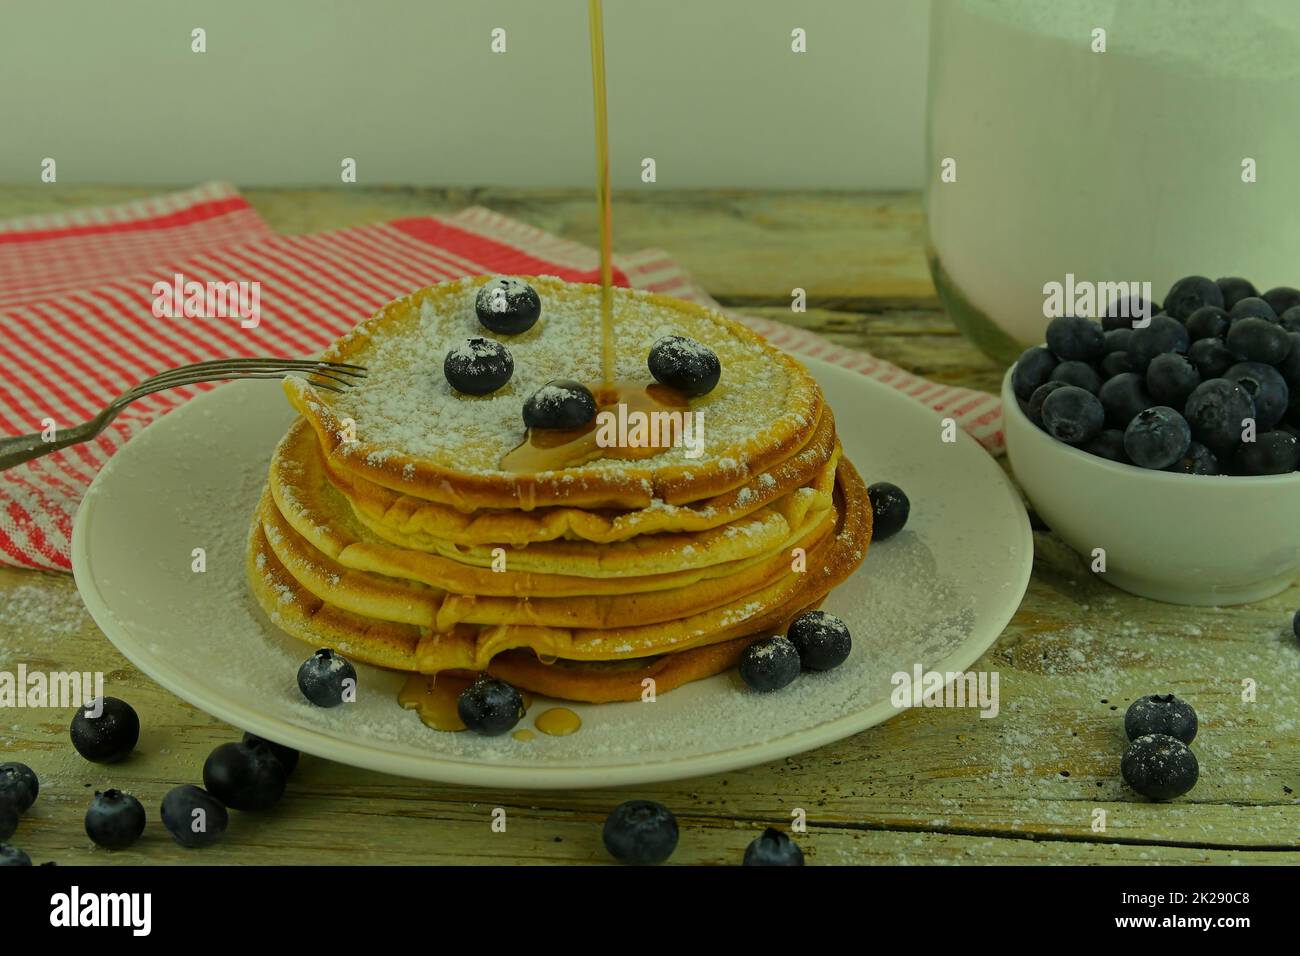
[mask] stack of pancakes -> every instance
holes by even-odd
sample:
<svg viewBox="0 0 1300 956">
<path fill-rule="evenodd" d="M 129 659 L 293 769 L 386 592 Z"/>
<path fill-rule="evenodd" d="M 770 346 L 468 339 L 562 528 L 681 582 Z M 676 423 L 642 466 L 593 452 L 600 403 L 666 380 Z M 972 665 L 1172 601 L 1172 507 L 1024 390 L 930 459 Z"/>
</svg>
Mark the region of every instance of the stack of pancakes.
<svg viewBox="0 0 1300 956">
<path fill-rule="evenodd" d="M 286 379 L 285 392 L 300 416 L 276 449 L 250 535 L 247 572 L 253 592 L 274 624 L 292 636 L 374 665 L 427 675 L 488 673 L 524 690 L 562 699 L 594 702 L 638 699 L 651 677 L 656 694 L 730 668 L 750 640 L 782 631 L 794 615 L 817 604 L 862 561 L 870 538 L 871 511 L 863 483 L 842 453 L 821 391 L 800 363 L 711 309 L 639 291 L 614 289 L 614 377 L 627 391 L 652 384 L 646 361 L 652 344 L 667 334 L 684 335 L 713 349 L 723 366 L 720 384 L 688 405 L 702 414 L 703 448 L 670 447 L 625 457 L 605 454 L 554 470 L 525 472 L 502 465 L 508 453 L 531 440 L 520 413 L 525 399 L 552 379 L 575 379 L 595 389 L 602 380 L 600 288 L 547 277 L 523 277 L 541 296 L 541 317 L 519 335 L 496 335 L 479 324 L 473 303 L 485 276 L 436 285 L 392 303 L 334 344 L 322 358 L 366 367 L 364 383 L 337 394 L 304 379 Z M 449 387 L 441 366 L 447 350 L 473 336 L 497 339 L 513 354 L 513 378 L 490 396 L 466 396 Z"/>
</svg>

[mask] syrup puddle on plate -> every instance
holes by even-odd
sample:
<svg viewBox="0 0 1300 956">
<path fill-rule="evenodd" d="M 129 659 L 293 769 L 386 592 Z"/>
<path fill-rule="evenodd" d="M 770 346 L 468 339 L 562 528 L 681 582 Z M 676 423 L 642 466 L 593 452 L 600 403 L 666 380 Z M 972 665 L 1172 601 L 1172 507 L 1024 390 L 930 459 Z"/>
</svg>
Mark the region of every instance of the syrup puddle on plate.
<svg viewBox="0 0 1300 956">
<path fill-rule="evenodd" d="M 581 717 L 573 711 L 564 707 L 556 707 L 549 709 L 537 717 L 534 723 L 537 730 L 550 736 L 567 736 L 579 730 L 582 725 Z"/>
<path fill-rule="evenodd" d="M 455 673 L 444 673 L 437 675 L 411 673 L 397 694 L 397 699 L 402 708 L 415 711 L 425 725 L 436 730 L 453 732 L 467 730 L 466 726 L 459 716 L 458 701 L 461 693 L 477 679 L 478 675 L 469 676 Z M 532 707 L 532 695 L 525 691 L 519 691 L 526 710 Z"/>
<path fill-rule="evenodd" d="M 409 675 L 397 695 L 398 702 L 404 709 L 416 711 L 422 723 L 435 730 L 450 732 L 462 731 L 467 729 L 458 712 L 458 701 L 461 693 L 475 681 L 478 677 L 452 673 L 436 675 L 414 673 Z M 537 717 L 534 724 L 537 730 L 549 736 L 568 736 L 581 728 L 582 722 L 578 714 L 565 707 L 555 707 L 547 710 Z M 522 742 L 531 741 L 536 736 L 532 730 L 523 728 L 513 731 L 512 738 Z M 526 711 L 531 708 L 533 701 L 532 695 L 525 691 L 520 691 Z"/>
</svg>

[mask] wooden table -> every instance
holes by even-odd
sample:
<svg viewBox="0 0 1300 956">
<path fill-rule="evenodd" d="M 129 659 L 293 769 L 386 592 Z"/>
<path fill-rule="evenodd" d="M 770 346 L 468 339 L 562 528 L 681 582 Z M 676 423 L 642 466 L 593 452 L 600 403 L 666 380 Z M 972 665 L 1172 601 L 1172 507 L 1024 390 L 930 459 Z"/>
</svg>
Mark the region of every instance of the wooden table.
<svg viewBox="0 0 1300 956">
<path fill-rule="evenodd" d="M 764 825 L 788 826 L 792 807 L 807 808 L 809 831 L 798 838 L 811 863 L 1300 863 L 1300 678 L 1300 647 L 1289 633 L 1290 612 L 1300 604 L 1300 587 L 1257 605 L 1228 609 L 1187 609 L 1135 598 L 1092 579 L 1078 557 L 1040 526 L 1033 579 L 1017 616 L 976 668 L 1000 672 L 1002 713 L 985 721 L 972 709 L 911 710 L 874 729 L 813 752 L 749 770 L 632 790 L 545 792 L 478 791 L 404 780 L 305 756 L 282 804 L 268 815 L 238 815 L 222 844 L 201 852 L 178 848 L 157 823 L 158 801 L 171 785 L 196 781 L 210 749 L 239 735 L 234 729 L 179 700 L 131 667 L 91 623 L 68 576 L 0 569 L 0 668 L 102 670 L 110 692 L 134 704 L 145 726 L 139 747 L 128 761 L 111 769 L 87 763 L 71 748 L 63 711 L 16 709 L 0 718 L 2 758 L 28 762 L 42 775 L 42 795 L 13 840 L 39 861 L 147 863 L 552 863 L 605 861 L 599 827 L 610 807 L 631 795 L 656 799 L 674 809 L 683 831 L 673 862 L 733 864 Z M 808 327 L 936 380 L 995 390 L 1000 370 L 961 339 L 940 310 L 922 258 L 920 205 L 915 195 L 645 190 L 616 197 L 616 248 L 662 247 L 676 257 L 724 304 Z M 588 245 L 596 241 L 595 205 L 586 190 L 247 190 L 250 200 L 276 230 L 302 232 L 481 204 Z M 1139 695 L 1171 691 L 1192 701 L 1200 716 L 1201 782 L 1190 795 L 1170 805 L 1149 804 L 1127 793 L 1118 776 L 1123 710 Z M 80 822 L 93 790 L 111 785 L 133 792 L 146 804 L 152 823 L 136 848 L 110 856 L 86 840 Z M 159 190 L 60 187 L 0 188 L 0 217 L 121 200 Z M 793 316 L 788 305 L 793 287 L 807 289 L 809 311 Z M 495 807 L 507 810 L 506 833 L 489 829 Z M 1247 679 L 1257 686 L 1256 702 L 1241 702 Z M 1105 811 L 1105 831 L 1094 830 L 1097 810 Z"/>
</svg>

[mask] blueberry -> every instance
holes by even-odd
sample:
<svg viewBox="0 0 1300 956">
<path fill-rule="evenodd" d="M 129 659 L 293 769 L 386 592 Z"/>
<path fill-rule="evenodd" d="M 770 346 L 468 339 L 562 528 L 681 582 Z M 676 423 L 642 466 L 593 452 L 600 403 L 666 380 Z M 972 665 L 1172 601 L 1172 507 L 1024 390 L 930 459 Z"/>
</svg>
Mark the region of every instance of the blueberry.
<svg viewBox="0 0 1300 956">
<path fill-rule="evenodd" d="M 1079 387 L 1096 394 L 1100 388 L 1102 383 L 1101 375 L 1088 363 L 1077 360 L 1068 360 L 1060 363 L 1053 371 L 1049 380 Z"/>
<path fill-rule="evenodd" d="M 1275 326 L 1278 322 L 1277 314 L 1267 302 L 1258 298 L 1246 298 L 1238 302 L 1229 312 L 1230 327 L 1250 318 L 1259 318 Z"/>
<path fill-rule="evenodd" d="M 216 797 L 199 787 L 192 785 L 184 785 L 173 788 L 165 795 L 161 804 L 161 817 L 164 825 L 178 843 L 187 847 L 204 847 L 215 843 L 223 836 L 228 824 L 228 813 L 226 808 Z"/>
<path fill-rule="evenodd" d="M 1105 339 L 1102 327 L 1098 324 L 1085 318 L 1070 316 L 1063 316 L 1053 319 L 1048 325 L 1045 338 L 1048 349 L 1060 360 L 1091 362 L 1099 359 L 1104 352 Z"/>
<path fill-rule="evenodd" d="M 1185 405 L 1184 413 L 1191 428 L 1193 437 L 1222 460 L 1230 458 L 1241 443 L 1245 420 L 1255 418 L 1254 402 L 1249 392 L 1238 383 L 1222 378 L 1206 380 L 1192 392 Z"/>
<path fill-rule="evenodd" d="M 1186 399 L 1201 381 L 1200 374 L 1194 364 L 1184 355 L 1174 352 L 1157 355 L 1147 368 L 1146 381 L 1149 394 L 1157 403 L 1179 409 L 1183 407 Z"/>
<path fill-rule="evenodd" d="M 1066 386 L 1048 395 L 1042 406 L 1043 429 L 1059 441 L 1074 445 L 1085 444 L 1101 432 L 1105 419 L 1105 414 L 1101 401 L 1090 392 L 1075 386 Z"/>
<path fill-rule="evenodd" d="M 795 646 L 804 668 L 821 671 L 830 670 L 840 665 L 849 655 L 851 648 L 851 636 L 848 628 L 842 620 L 821 610 L 813 610 L 802 613 L 792 621 L 787 631 L 788 640 Z"/>
<path fill-rule="evenodd" d="M 1164 470 L 1175 473 L 1209 476 L 1220 475 L 1222 471 L 1216 456 L 1203 445 L 1193 440 L 1182 457 Z"/>
<path fill-rule="evenodd" d="M 1300 332 L 1300 306 L 1295 306 L 1281 314 L 1279 321 L 1283 328 L 1291 332 Z"/>
<path fill-rule="evenodd" d="M 631 865 L 651 865 L 664 862 L 671 856 L 677 845 L 679 834 L 677 822 L 673 814 L 664 805 L 648 800 L 630 800 L 619 805 L 611 811 L 605 822 L 602 835 L 606 849 L 617 861 Z"/>
<path fill-rule="evenodd" d="M 1123 373 L 1135 371 L 1134 363 L 1128 352 L 1124 351 L 1107 353 L 1099 363 L 1102 379 L 1107 380 Z"/>
<path fill-rule="evenodd" d="M 1300 331 L 1288 333 L 1290 344 L 1290 349 L 1286 358 L 1275 366 L 1286 382 L 1293 405 L 1300 390 Z"/>
<path fill-rule="evenodd" d="M 534 325 L 540 315 L 541 307 L 540 299 L 535 289 L 521 280 L 513 277 L 495 277 L 479 288 L 475 301 L 475 311 L 480 322 L 488 329 L 499 334 L 512 335 L 526 331 Z"/>
<path fill-rule="evenodd" d="M 1263 293 L 1261 298 L 1265 300 L 1279 316 L 1300 305 L 1300 290 L 1290 287 L 1281 286 L 1269 290 Z"/>
<path fill-rule="evenodd" d="M 584 427 L 595 418 L 597 410 L 596 401 L 590 390 L 580 383 L 570 380 L 552 380 L 541 387 L 526 400 L 523 407 L 523 421 L 529 429 L 566 429 Z"/>
<path fill-rule="evenodd" d="M 329 648 L 322 648 L 317 651 L 300 666 L 297 676 L 298 686 L 307 700 L 320 707 L 334 707 L 346 702 L 354 702 L 357 685 L 357 672 L 350 662 Z"/>
<path fill-rule="evenodd" d="M 1237 450 L 1233 463 L 1237 471 L 1244 475 L 1272 475 L 1287 474 L 1300 468 L 1300 445 L 1295 436 L 1285 431 L 1276 430 L 1259 434 L 1254 442 L 1244 442 Z"/>
<path fill-rule="evenodd" d="M 1183 794 L 1195 787 L 1199 774 L 1198 763 L 1192 751 L 1183 741 L 1165 734 L 1146 734 L 1133 740 L 1124 754 L 1121 763 L 1121 774 L 1130 787 L 1140 794 L 1154 800 L 1168 800 Z"/>
<path fill-rule="evenodd" d="M 1036 346 L 1025 350 L 1017 361 L 1013 371 L 1011 381 L 1013 392 L 1021 399 L 1028 400 L 1037 388 L 1048 381 L 1051 373 L 1058 363 L 1057 358 L 1047 348 Z"/>
<path fill-rule="evenodd" d="M 1286 329 L 1263 318 L 1249 317 L 1235 322 L 1227 334 L 1226 345 L 1230 351 L 1241 359 L 1275 365 L 1284 360 L 1290 351 L 1291 343 Z"/>
<path fill-rule="evenodd" d="M 1190 343 L 1188 331 L 1180 322 L 1167 315 L 1157 315 L 1152 318 L 1150 324 L 1143 328 L 1135 329 L 1129 352 L 1135 371 L 1144 372 L 1150 363 L 1157 355 L 1169 352 L 1186 352 Z"/>
<path fill-rule="evenodd" d="M 240 742 L 220 745 L 211 752 L 203 766 L 203 782 L 206 790 L 230 808 L 240 810 L 265 810 L 276 804 L 284 794 L 287 776 L 284 767 L 269 747 L 263 744 L 252 745 Z"/>
<path fill-rule="evenodd" d="M 1290 399 L 1289 388 L 1281 373 L 1270 365 L 1257 362 L 1243 362 L 1235 365 L 1224 374 L 1225 379 L 1236 383 L 1245 389 L 1253 399 L 1257 427 L 1261 432 L 1274 427 L 1285 415 Z"/>
<path fill-rule="evenodd" d="M 1094 439 L 1079 447 L 1089 453 L 1113 461 L 1125 464 L 1131 463 L 1124 447 L 1124 432 L 1117 429 L 1104 429 Z"/>
<path fill-rule="evenodd" d="M 1255 286 L 1249 281 L 1243 278 L 1235 277 L 1224 277 L 1216 280 L 1216 284 L 1220 289 L 1223 299 L 1223 305 L 1224 309 L 1230 309 L 1239 301 L 1246 298 L 1259 296 Z"/>
<path fill-rule="evenodd" d="M 0 765 L 0 804 L 10 804 L 19 815 L 23 813 L 33 805 L 39 793 L 39 781 L 34 771 L 26 765 L 18 762 L 7 762 Z"/>
<path fill-rule="evenodd" d="M 1124 438 L 1125 450 L 1133 463 L 1145 468 L 1164 469 L 1177 461 L 1187 452 L 1191 439 L 1191 432 L 1186 420 L 1175 410 L 1166 406 L 1156 406 L 1140 412 L 1127 427 Z"/>
<path fill-rule="evenodd" d="M 1194 342 L 1210 338 L 1221 338 L 1226 334 L 1230 324 L 1228 313 L 1223 309 L 1213 306 L 1204 306 L 1191 314 L 1186 321 L 1185 325 L 1190 339 Z"/>
<path fill-rule="evenodd" d="M 706 346 L 692 339 L 677 334 L 660 338 L 651 348 L 648 358 L 649 371 L 656 380 L 688 396 L 695 397 L 704 395 L 712 391 L 719 381 L 721 370 L 720 362 L 716 354 Z"/>
<path fill-rule="evenodd" d="M 804 866 L 804 856 L 798 845 L 785 833 L 770 827 L 748 845 L 744 853 L 743 866 Z"/>
<path fill-rule="evenodd" d="M 1239 360 L 1231 353 L 1220 338 L 1203 338 L 1191 343 L 1188 354 L 1197 369 L 1202 380 L 1220 377 Z"/>
<path fill-rule="evenodd" d="M 269 748 L 281 764 L 284 769 L 286 777 L 291 777 L 298 764 L 300 755 L 298 751 L 247 732 L 243 735 L 242 742 L 251 746 L 263 745 Z"/>
<path fill-rule="evenodd" d="M 483 337 L 473 337 L 451 349 L 445 356 L 443 367 L 445 377 L 452 388 L 461 393 L 478 396 L 489 394 L 503 387 L 512 377 L 514 366 L 513 359 L 508 349 L 501 343 Z"/>
<path fill-rule="evenodd" d="M 90 702 L 87 707 L 76 712 L 70 726 L 70 736 L 74 747 L 85 759 L 99 763 L 112 763 L 125 759 L 139 740 L 140 726 L 139 717 L 130 705 L 117 698 L 105 697 Z M 98 710 L 99 716 L 93 716 Z"/>
<path fill-rule="evenodd" d="M 1131 329 L 1134 319 L 1148 318 L 1160 311 L 1157 304 L 1148 302 L 1140 296 L 1115 299 L 1106 305 L 1102 318 L 1102 327 L 1106 332 L 1124 329 Z"/>
<path fill-rule="evenodd" d="M 31 866 L 32 864 L 29 856 L 22 850 L 4 843 L 0 843 L 0 867 L 13 866 Z"/>
<path fill-rule="evenodd" d="M 1098 397 L 1104 411 L 1107 424 L 1111 427 L 1122 429 L 1141 411 L 1156 404 L 1146 388 L 1144 375 L 1133 373 L 1122 373 L 1106 381 L 1099 392 Z"/>
<path fill-rule="evenodd" d="M 1165 298 L 1164 305 L 1167 314 L 1180 322 L 1185 320 L 1197 309 L 1207 305 L 1212 305 L 1220 308 L 1224 306 L 1223 293 L 1217 284 L 1210 279 L 1200 276 L 1189 276 L 1175 282 Z"/>
<path fill-rule="evenodd" d="M 124 849 L 137 841 L 145 829 L 146 813 L 138 798 L 115 789 L 109 789 L 102 792 L 97 791 L 84 817 L 84 827 L 87 835 L 96 845 L 113 850 Z"/>
<path fill-rule="evenodd" d="M 6 840 L 16 832 L 19 824 L 19 814 L 13 805 L 6 803 L 0 803 L 0 841 Z"/>
<path fill-rule="evenodd" d="M 518 690 L 506 682 L 483 676 L 460 693 L 457 705 L 458 715 L 470 730 L 486 736 L 497 736 L 512 730 L 525 714 L 525 706 L 521 695 Z"/>
<path fill-rule="evenodd" d="M 1125 733 L 1130 741 L 1145 735 L 1158 734 L 1171 736 L 1186 744 L 1192 743 L 1198 731 L 1198 718 L 1193 708 L 1186 702 L 1172 694 L 1144 696 L 1134 701 L 1127 709 L 1124 720 Z"/>
<path fill-rule="evenodd" d="M 910 517 L 910 501 L 901 488 L 889 482 L 875 482 L 867 489 L 873 512 L 872 541 L 876 542 L 886 540 L 902 530 Z"/>
<path fill-rule="evenodd" d="M 1059 381 L 1048 381 L 1035 390 L 1026 404 L 1025 411 L 1028 418 L 1041 428 L 1042 424 L 1041 412 L 1043 403 L 1048 395 L 1060 388 L 1066 387 L 1066 383 Z"/>
<path fill-rule="evenodd" d="M 740 676 L 749 687 L 759 692 L 769 692 L 781 689 L 791 683 L 800 674 L 801 664 L 799 653 L 794 644 L 784 636 L 776 635 L 755 640 L 742 652 L 738 668 Z"/>
<path fill-rule="evenodd" d="M 1131 346 L 1133 330 L 1129 325 L 1107 330 L 1104 336 L 1105 344 L 1104 353 L 1126 352 Z"/>
</svg>

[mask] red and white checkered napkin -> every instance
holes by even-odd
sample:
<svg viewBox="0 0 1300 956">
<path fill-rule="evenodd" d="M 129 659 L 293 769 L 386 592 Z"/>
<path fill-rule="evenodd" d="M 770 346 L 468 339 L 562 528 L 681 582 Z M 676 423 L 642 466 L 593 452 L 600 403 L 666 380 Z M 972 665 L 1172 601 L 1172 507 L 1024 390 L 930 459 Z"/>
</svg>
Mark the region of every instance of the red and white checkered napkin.
<svg viewBox="0 0 1300 956">
<path fill-rule="evenodd" d="M 0 434 L 38 431 L 47 417 L 65 427 L 91 417 L 112 397 L 143 378 L 169 367 L 216 357 L 313 354 L 393 298 L 438 281 L 475 273 L 549 274 L 575 281 L 595 281 L 598 265 L 596 252 L 477 207 L 452 216 L 416 218 L 305 236 L 275 236 L 241 244 L 171 250 L 162 263 L 60 295 L 0 306 L 0 368 Z M 0 562 L 56 570 L 68 570 L 72 515 L 92 476 L 114 451 L 148 423 L 209 385 L 155 395 L 131 405 L 97 441 L 69 448 L 0 474 Z M 795 353 L 815 356 L 887 382 L 953 417 L 993 451 L 1001 447 L 1000 408 L 994 396 L 936 385 L 861 353 L 839 348 L 819 336 L 767 320 L 734 316 Z M 172 282 L 177 273 L 194 282 L 260 282 L 260 323 L 245 330 L 237 319 L 158 319 L 152 313 L 154 282 Z M 660 251 L 616 257 L 616 281 L 713 305 L 683 269 Z"/>
</svg>

